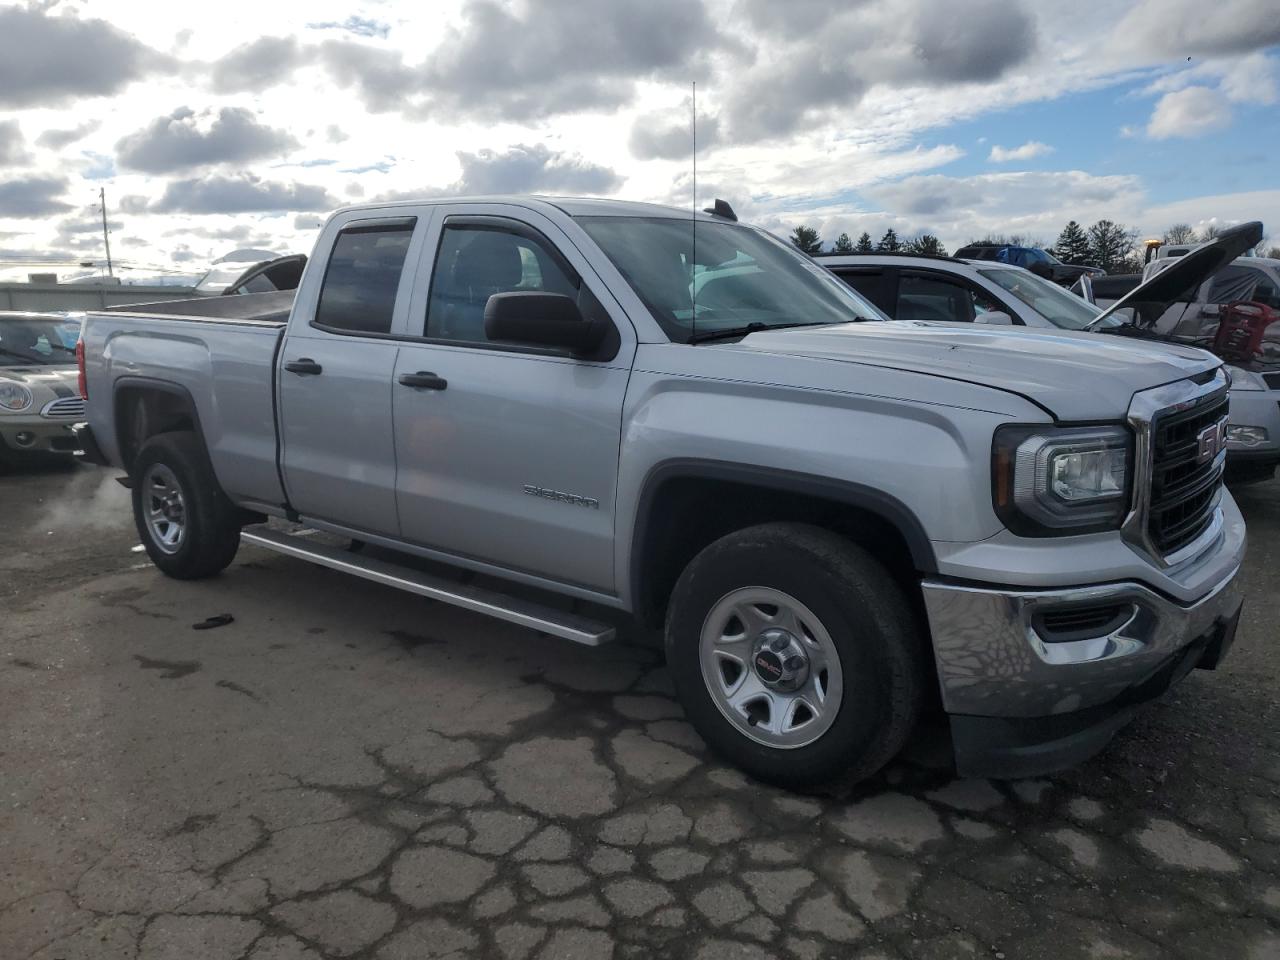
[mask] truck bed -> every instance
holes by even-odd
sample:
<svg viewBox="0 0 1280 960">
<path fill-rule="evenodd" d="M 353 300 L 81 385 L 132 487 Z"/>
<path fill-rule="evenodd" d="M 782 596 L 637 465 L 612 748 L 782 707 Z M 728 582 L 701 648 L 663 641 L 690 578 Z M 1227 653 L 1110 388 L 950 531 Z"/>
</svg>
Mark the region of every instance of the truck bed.
<svg viewBox="0 0 1280 960">
<path fill-rule="evenodd" d="M 213 470 L 226 493 L 238 502 L 283 503 L 284 495 L 277 466 L 274 378 L 275 356 L 284 333 L 292 292 L 272 292 L 128 306 L 86 313 L 82 329 L 89 389 L 88 416 L 105 455 L 119 461 L 116 411 L 133 409 L 137 395 L 160 389 L 186 397 L 196 410 L 197 428 L 206 442 Z"/>
<path fill-rule="evenodd" d="M 222 320 L 282 327 L 286 324 L 295 296 L 296 290 L 221 296 L 201 297 L 189 299 L 148 303 L 114 305 L 107 308 L 106 312 L 137 317 L 160 316 L 170 319 L 199 321 L 210 320 Z"/>
</svg>

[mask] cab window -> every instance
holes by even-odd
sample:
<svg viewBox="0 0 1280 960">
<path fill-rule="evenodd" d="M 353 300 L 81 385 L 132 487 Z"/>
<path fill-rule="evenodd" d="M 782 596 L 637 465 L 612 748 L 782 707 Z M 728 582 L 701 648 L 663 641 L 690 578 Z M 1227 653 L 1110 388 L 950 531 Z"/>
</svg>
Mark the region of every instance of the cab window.
<svg viewBox="0 0 1280 960">
<path fill-rule="evenodd" d="M 484 326 L 484 308 L 491 295 L 512 291 L 543 291 L 577 297 L 577 281 L 569 277 L 545 245 L 525 234 L 489 226 L 445 226 L 441 239 L 432 279 L 424 332 L 427 338 L 469 342 L 487 342 Z"/>
<path fill-rule="evenodd" d="M 390 223 L 349 227 L 339 233 L 327 266 L 313 325 L 337 332 L 386 334 L 390 332 L 395 301 L 415 221 L 411 218 Z"/>
</svg>

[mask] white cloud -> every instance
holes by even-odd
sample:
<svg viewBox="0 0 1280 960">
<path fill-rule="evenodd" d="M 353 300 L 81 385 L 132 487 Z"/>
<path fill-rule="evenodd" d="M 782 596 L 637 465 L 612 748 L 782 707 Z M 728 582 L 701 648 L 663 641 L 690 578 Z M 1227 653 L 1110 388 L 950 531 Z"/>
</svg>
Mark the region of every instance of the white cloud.
<svg viewBox="0 0 1280 960">
<path fill-rule="evenodd" d="M 1217 91 L 1204 86 L 1191 86 L 1176 91 L 1164 94 L 1156 104 L 1147 127 L 1147 135 L 1154 139 L 1193 138 L 1224 128 L 1231 123 L 1231 109 L 1226 97 Z"/>
<path fill-rule="evenodd" d="M 993 145 L 988 158 L 990 162 L 999 163 L 1028 160 L 1053 153 L 1054 148 L 1040 141 L 1029 141 L 1017 147 L 1007 148 L 997 145 Z"/>
<path fill-rule="evenodd" d="M 978 0 L 960 22 L 939 0 L 655 0 L 659 14 L 623 0 L 601 2 L 586 17 L 575 0 L 439 0 L 416 7 L 373 0 L 309 0 L 306 19 L 291 4 L 222 0 L 216 17 L 178 4 L 158 18 L 151 4 L 112 4 L 109 21 L 94 18 L 94 4 L 32 0 L 18 7 L 0 4 L 0 103 L 21 126 L 22 142 L 0 132 L 9 164 L 0 169 L 0 234 L 37 252 L 62 248 L 57 222 L 106 187 L 109 208 L 126 222 L 112 242 L 113 254 L 157 261 L 211 259 L 246 237 L 258 246 L 306 252 L 314 236 L 305 226 L 329 204 L 399 193 L 493 187 L 615 193 L 634 199 L 689 204 L 688 82 L 698 80 L 700 207 L 723 195 L 743 217 L 785 231 L 798 222 L 843 224 L 851 233 L 930 230 L 953 244 L 993 230 L 1054 237 L 1069 216 L 1147 224 L 1141 159 L 1117 167 L 1105 148 L 1122 122 L 1144 137 L 1147 119 L 1105 112 L 1098 119 L 1097 168 L 1015 175 L 1030 145 L 1006 138 L 999 151 L 955 126 L 989 114 L 1087 91 L 1136 96 L 1161 115 L 1151 131 L 1195 129 L 1197 113 L 1172 109 L 1201 87 L 1242 118 L 1254 105 L 1278 102 L 1275 0 L 1222 0 L 1208 18 L 1198 0 L 1074 0 L 1069 6 L 1025 0 Z M 1153 232 L 1173 222 L 1245 216 L 1246 201 L 1190 197 L 1176 219 L 1151 214 Z M 989 178 L 944 176 L 965 151 L 997 164 Z M 1235 173 L 1225 165 L 1181 191 L 1225 194 Z M 142 165 L 127 165 L 126 141 L 148 147 Z M 1065 167 L 1073 154 L 1064 138 L 1054 140 Z M 1118 187 L 1100 171 L 1123 174 Z"/>
</svg>

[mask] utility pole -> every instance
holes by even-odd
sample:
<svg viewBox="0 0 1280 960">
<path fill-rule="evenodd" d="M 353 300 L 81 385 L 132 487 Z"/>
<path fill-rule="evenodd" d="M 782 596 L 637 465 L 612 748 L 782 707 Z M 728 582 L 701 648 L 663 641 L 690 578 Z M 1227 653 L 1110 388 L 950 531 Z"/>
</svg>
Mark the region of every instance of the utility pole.
<svg viewBox="0 0 1280 960">
<path fill-rule="evenodd" d="M 100 202 L 102 218 L 102 225 L 108 273 L 109 278 L 114 276 L 110 248 L 107 221 L 107 215 L 105 203 L 105 187 L 100 187 Z"/>
</svg>

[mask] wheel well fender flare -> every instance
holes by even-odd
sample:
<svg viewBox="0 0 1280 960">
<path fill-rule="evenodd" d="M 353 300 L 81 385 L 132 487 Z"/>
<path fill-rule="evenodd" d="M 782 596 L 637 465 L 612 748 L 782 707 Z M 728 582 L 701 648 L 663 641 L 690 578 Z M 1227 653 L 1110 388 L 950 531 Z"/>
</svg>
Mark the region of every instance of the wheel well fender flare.
<svg viewBox="0 0 1280 960">
<path fill-rule="evenodd" d="M 893 527 L 901 536 L 916 570 L 923 574 L 936 573 L 937 563 L 932 544 L 916 514 L 898 498 L 880 489 L 856 482 L 776 468 L 696 458 L 680 458 L 661 462 L 650 469 L 643 482 L 633 522 L 628 571 L 631 606 L 638 610 L 643 606 L 655 528 L 652 512 L 664 486 L 672 480 L 698 480 L 719 481 L 771 492 L 795 494 L 859 509 L 877 517 Z"/>
</svg>

